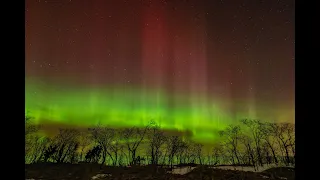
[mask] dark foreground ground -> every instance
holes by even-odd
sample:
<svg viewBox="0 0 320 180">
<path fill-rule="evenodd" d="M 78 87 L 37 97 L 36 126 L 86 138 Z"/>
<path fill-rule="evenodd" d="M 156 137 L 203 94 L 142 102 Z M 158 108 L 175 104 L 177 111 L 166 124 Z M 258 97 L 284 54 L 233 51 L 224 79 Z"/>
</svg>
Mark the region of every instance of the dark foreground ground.
<svg viewBox="0 0 320 180">
<path fill-rule="evenodd" d="M 175 175 L 167 172 L 168 169 L 150 166 L 124 167 L 116 167 L 106 166 L 101 169 L 99 165 L 95 164 L 33 164 L 25 166 L 25 175 L 26 179 L 59 180 L 89 180 L 94 179 L 98 180 L 102 179 L 109 180 L 159 180 L 268 180 L 295 180 L 295 173 L 293 168 L 273 168 L 259 173 L 229 170 L 225 170 L 215 169 L 204 166 L 198 166 L 190 172 L 184 175 Z"/>
</svg>

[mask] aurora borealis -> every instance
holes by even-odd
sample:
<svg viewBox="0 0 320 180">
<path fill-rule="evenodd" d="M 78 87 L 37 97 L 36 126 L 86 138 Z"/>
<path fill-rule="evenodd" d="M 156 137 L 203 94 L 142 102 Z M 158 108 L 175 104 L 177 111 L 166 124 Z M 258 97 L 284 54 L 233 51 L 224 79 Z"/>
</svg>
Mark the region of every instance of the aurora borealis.
<svg viewBox="0 0 320 180">
<path fill-rule="evenodd" d="M 100 122 L 105 125 L 120 127 L 133 126 L 145 126 L 151 119 L 157 122 L 165 129 L 174 129 L 191 131 L 195 138 L 215 138 L 216 132 L 228 124 L 237 123 L 243 118 L 257 118 L 265 121 L 282 122 L 294 122 L 294 1 L 239 1 L 163 0 L 69 0 L 27 0 L 25 16 L 26 39 L 25 43 L 26 57 L 26 110 L 30 112 L 38 123 L 50 123 L 59 125 L 90 126 Z"/>
</svg>

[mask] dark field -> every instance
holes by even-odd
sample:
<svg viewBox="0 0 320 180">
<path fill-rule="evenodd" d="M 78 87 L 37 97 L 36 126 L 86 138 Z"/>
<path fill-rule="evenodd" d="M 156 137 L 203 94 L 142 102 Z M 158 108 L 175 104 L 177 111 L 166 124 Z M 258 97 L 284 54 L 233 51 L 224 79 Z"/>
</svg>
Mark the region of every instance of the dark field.
<svg viewBox="0 0 320 180">
<path fill-rule="evenodd" d="M 146 179 L 159 180 L 220 180 L 261 180 L 270 179 L 295 180 L 295 172 L 293 168 L 272 168 L 262 172 L 249 172 L 230 170 L 225 170 L 209 168 L 208 166 L 198 166 L 190 172 L 184 175 L 173 174 L 169 173 L 169 169 L 159 167 L 151 166 L 118 167 L 105 166 L 100 169 L 100 165 L 96 164 L 53 164 L 48 163 L 44 164 L 29 164 L 25 166 L 25 175 L 26 179 L 59 180 L 69 180 L 73 179 L 82 180 L 98 179 L 119 180 L 142 180 Z"/>
</svg>

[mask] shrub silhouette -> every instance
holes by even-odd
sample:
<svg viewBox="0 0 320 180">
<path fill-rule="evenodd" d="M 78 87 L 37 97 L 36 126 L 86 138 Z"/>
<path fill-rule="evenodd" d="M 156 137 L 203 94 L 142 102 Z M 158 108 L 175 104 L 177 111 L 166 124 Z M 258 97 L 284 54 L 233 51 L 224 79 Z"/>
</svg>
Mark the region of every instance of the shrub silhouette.
<svg viewBox="0 0 320 180">
<path fill-rule="evenodd" d="M 58 146 L 52 145 L 51 145 L 45 150 L 44 155 L 44 162 L 48 162 L 49 159 L 53 157 L 53 155 L 57 152 Z"/>
<path fill-rule="evenodd" d="M 86 161 L 86 162 L 93 163 L 98 163 L 99 158 L 100 160 L 101 155 L 102 147 L 99 145 L 96 146 L 92 148 L 94 149 L 89 150 L 86 155 L 85 157 Z"/>
</svg>

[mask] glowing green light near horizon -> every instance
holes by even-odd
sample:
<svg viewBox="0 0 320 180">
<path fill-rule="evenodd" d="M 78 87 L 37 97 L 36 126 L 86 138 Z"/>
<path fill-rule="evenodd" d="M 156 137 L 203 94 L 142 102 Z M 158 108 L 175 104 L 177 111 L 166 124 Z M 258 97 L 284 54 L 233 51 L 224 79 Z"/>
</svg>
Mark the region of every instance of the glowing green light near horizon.
<svg viewBox="0 0 320 180">
<path fill-rule="evenodd" d="M 61 123 L 82 126 L 92 126 L 99 122 L 104 125 L 124 127 L 131 126 L 145 126 L 151 119 L 160 124 L 163 129 L 170 129 L 187 130 L 192 131 L 194 135 L 198 134 L 197 130 L 208 131 L 207 134 L 210 134 L 210 130 L 219 128 L 222 125 L 218 118 L 228 118 L 221 113 L 217 107 L 213 105 L 206 105 L 207 109 L 203 109 L 203 105 L 200 106 L 201 102 L 192 100 L 195 104 L 179 104 L 179 98 L 186 98 L 184 97 L 176 97 L 175 106 L 168 106 L 169 96 L 159 90 L 153 91 L 142 90 L 131 88 L 129 91 L 123 88 L 113 88 L 79 89 L 75 90 L 55 87 L 51 86 L 41 90 L 40 85 L 29 85 L 26 89 L 26 110 L 30 111 L 36 122 L 49 121 L 56 123 Z M 195 108 L 196 103 L 202 108 Z M 211 113 L 203 113 L 206 111 Z"/>
<path fill-rule="evenodd" d="M 225 110 L 219 108 L 219 101 L 210 100 L 196 96 L 189 97 L 182 95 L 177 95 L 173 96 L 160 90 L 149 90 L 136 88 L 132 87 L 128 88 L 122 87 L 106 87 L 68 88 L 68 86 L 41 85 L 40 83 L 33 83 L 29 82 L 26 87 L 26 110 L 30 111 L 36 122 L 41 124 L 47 122 L 86 127 L 95 125 L 99 122 L 103 125 L 108 125 L 117 127 L 144 126 L 153 120 L 162 126 L 161 128 L 170 130 L 191 131 L 194 139 L 205 140 L 214 139 L 217 135 L 217 131 L 222 129 L 227 125 L 235 122 L 235 118 L 228 115 Z M 239 114 L 237 118 L 243 118 L 245 114 Z"/>
</svg>

